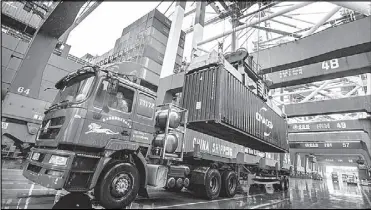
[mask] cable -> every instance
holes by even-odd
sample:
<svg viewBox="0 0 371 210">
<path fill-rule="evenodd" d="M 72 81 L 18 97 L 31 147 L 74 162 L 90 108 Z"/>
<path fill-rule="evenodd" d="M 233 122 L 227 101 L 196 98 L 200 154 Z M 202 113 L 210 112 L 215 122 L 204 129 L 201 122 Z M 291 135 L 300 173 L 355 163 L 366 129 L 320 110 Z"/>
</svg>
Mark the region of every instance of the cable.
<svg viewBox="0 0 371 210">
<path fill-rule="evenodd" d="M 170 8 L 173 4 L 175 1 L 176 0 L 172 1 L 172 2 L 165 12 L 163 14 L 165 15 Z"/>
<path fill-rule="evenodd" d="M 154 8 L 157 9 L 159 7 L 164 0 L 163 0 Z"/>
</svg>

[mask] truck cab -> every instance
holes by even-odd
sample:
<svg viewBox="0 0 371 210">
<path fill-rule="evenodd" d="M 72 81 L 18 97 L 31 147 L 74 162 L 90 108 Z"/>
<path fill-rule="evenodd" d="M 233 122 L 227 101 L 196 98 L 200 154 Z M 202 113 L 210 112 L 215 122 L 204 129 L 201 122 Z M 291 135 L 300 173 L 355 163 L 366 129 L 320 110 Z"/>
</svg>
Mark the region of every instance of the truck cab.
<svg viewBox="0 0 371 210">
<path fill-rule="evenodd" d="M 156 119 L 155 93 L 147 88 L 137 84 L 135 76 L 124 71 L 138 72 L 142 66 L 135 63 L 123 62 L 100 67 L 86 66 L 66 76 L 54 85 L 59 91 L 53 103 L 46 112 L 36 139 L 36 146 L 32 149 L 23 173 L 26 178 L 45 187 L 56 189 L 64 189 L 70 192 L 86 192 L 94 188 L 94 193 L 105 207 L 118 208 L 126 205 L 132 201 L 138 193 L 147 196 L 146 185 L 159 186 L 165 186 L 168 168 L 162 164 L 155 165 L 147 163 L 151 148 L 165 147 L 163 142 L 164 138 L 153 141 L 156 136 Z M 153 142 L 163 145 L 151 146 Z M 107 190 L 113 185 L 114 190 Z M 167 122 L 165 117 L 165 128 Z M 168 147 L 172 145 L 168 143 Z"/>
</svg>

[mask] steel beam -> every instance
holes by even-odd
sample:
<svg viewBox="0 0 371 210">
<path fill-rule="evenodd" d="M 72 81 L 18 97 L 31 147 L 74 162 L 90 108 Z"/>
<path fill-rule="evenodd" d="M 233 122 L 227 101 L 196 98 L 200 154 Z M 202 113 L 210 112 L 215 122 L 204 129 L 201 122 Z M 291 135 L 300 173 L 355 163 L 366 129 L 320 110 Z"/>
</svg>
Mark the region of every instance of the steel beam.
<svg viewBox="0 0 371 210">
<path fill-rule="evenodd" d="M 305 154 L 310 153 L 316 155 L 348 155 L 346 156 L 354 155 L 361 156 L 366 162 L 369 167 L 371 164 L 371 159 L 369 153 L 364 149 L 326 149 L 304 148 L 306 149 L 300 148 L 301 149 L 295 148 L 291 148 L 290 146 L 290 153 L 297 153 L 301 154 L 303 153 Z"/>
<path fill-rule="evenodd" d="M 366 94 L 369 95 L 371 95 L 371 73 L 369 73 L 365 76 L 367 76 L 366 81 L 367 79 L 366 84 L 367 90 Z"/>
<path fill-rule="evenodd" d="M 364 112 L 371 113 L 371 95 L 366 96 L 359 96 L 346 98 L 326 100 L 322 101 L 311 102 L 296 104 L 291 104 L 285 105 L 285 112 L 288 118 L 294 117 L 307 116 L 324 115 L 345 113 Z"/>
<path fill-rule="evenodd" d="M 329 60 L 371 51 L 371 16 L 339 26 L 327 29 L 308 37 L 291 42 L 282 45 L 259 51 L 259 62 L 257 59 L 257 52 L 252 53 L 255 62 L 260 64 L 262 68 L 261 73 L 265 74 L 279 71 L 317 63 Z M 333 39 L 335 35 L 337 39 Z M 349 37 L 353 37 L 350 40 Z"/>
<path fill-rule="evenodd" d="M 192 42 L 192 48 L 193 50 L 197 49 L 197 46 L 200 41 L 202 41 L 203 37 L 204 24 L 206 7 L 207 2 L 203 1 L 200 1 L 196 3 L 196 13 L 194 25 L 194 30 Z M 193 55 L 192 56 L 193 58 Z"/>
<path fill-rule="evenodd" d="M 340 2 L 330 2 L 334 4 L 348 9 L 353 10 L 362 14 L 369 16 L 371 13 L 371 9 L 370 5 L 365 2 L 347 2 L 344 1 Z"/>
<path fill-rule="evenodd" d="M 358 75 L 366 73 L 371 73 L 371 52 L 367 52 L 345 57 L 331 59 L 331 60 L 299 67 L 275 72 L 273 73 L 266 74 L 268 79 L 272 81 L 272 84 L 268 87 L 273 88 L 279 88 L 309 83 L 313 82 L 345 77 Z"/>
<path fill-rule="evenodd" d="M 177 54 L 178 46 L 180 39 L 181 29 L 183 22 L 186 3 L 185 1 L 179 1 L 181 2 L 177 2 L 175 6 L 175 10 L 169 34 L 169 38 L 168 38 L 166 50 L 164 56 L 164 61 L 165 61 L 162 66 L 160 77 L 161 78 L 168 76 L 173 74 L 174 70 L 174 66 Z"/>
<path fill-rule="evenodd" d="M 252 26 L 268 20 L 270 20 L 270 19 L 286 13 L 300 8 L 308 5 L 312 3 L 313 2 L 301 2 L 294 6 L 289 8 L 284 9 L 273 14 L 262 18 L 259 20 L 253 21 L 250 23 L 245 24 L 236 28 L 234 29 L 236 30 L 230 30 L 226 31 L 221 34 L 215 36 L 205 40 L 199 43 L 199 45 L 202 45 L 210 42 L 228 35 L 232 33 L 234 31 L 239 31 Z"/>
<path fill-rule="evenodd" d="M 305 37 L 312 34 L 313 33 L 329 19 L 342 8 L 339 6 L 337 6 L 334 8 L 326 15 L 314 26 L 308 31 L 303 34 L 303 37 Z"/>
<path fill-rule="evenodd" d="M 75 1 L 64 1 L 59 3 L 40 27 L 33 39 L 26 53 L 25 60 L 24 58 L 10 86 L 9 92 L 37 99 L 39 95 L 40 86 L 44 70 L 50 57 L 55 49 L 58 39 L 73 23 L 80 9 L 85 2 Z"/>
<path fill-rule="evenodd" d="M 287 32 L 276 29 L 270 28 L 259 26 L 252 26 L 250 27 L 254 28 L 267 31 L 268 32 L 276 33 L 277 34 L 287 36 L 293 36 L 295 38 L 300 38 L 301 36 L 299 35 Z"/>
<path fill-rule="evenodd" d="M 371 136 L 371 120 L 369 119 L 359 119 L 357 120 L 350 120 L 328 121 L 315 122 L 305 123 L 298 123 L 288 124 L 288 132 L 291 133 L 312 132 L 322 132 L 343 131 L 363 131 L 367 133 Z"/>
</svg>

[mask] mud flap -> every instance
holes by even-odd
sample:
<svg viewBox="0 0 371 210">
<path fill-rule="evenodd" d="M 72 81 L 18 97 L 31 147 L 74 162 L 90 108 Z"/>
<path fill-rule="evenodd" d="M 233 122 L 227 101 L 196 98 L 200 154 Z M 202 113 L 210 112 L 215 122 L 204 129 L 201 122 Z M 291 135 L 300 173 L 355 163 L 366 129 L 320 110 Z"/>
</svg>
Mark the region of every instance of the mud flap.
<svg viewBox="0 0 371 210">
<path fill-rule="evenodd" d="M 143 187 L 141 187 L 138 192 L 138 195 L 142 197 L 149 198 L 149 195 L 147 189 Z"/>
</svg>

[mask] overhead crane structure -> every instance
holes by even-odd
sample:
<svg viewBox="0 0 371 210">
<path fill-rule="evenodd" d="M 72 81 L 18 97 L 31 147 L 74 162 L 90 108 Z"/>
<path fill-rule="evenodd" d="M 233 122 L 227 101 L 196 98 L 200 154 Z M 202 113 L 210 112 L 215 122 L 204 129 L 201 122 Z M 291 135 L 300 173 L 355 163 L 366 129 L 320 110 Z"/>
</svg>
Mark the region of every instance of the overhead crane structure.
<svg viewBox="0 0 371 210">
<path fill-rule="evenodd" d="M 270 48 L 252 53 L 255 62 L 259 64 L 261 73 L 266 75 L 272 82 L 271 88 L 283 88 L 294 85 L 306 84 L 311 82 L 338 78 L 346 76 L 358 77 L 363 73 L 370 73 L 370 50 L 371 37 L 369 5 L 363 3 L 343 2 L 330 2 L 337 6 L 315 23 L 292 16 L 288 13 L 306 6 L 317 3 L 311 2 L 302 2 L 286 6 L 284 2 L 266 2 L 257 9 L 253 8 L 261 2 L 244 3 L 219 1 L 210 3 L 197 2 L 190 11 L 186 11 L 187 2 L 177 2 L 174 6 L 171 29 L 164 58 L 167 62 L 162 66 L 161 76 L 163 85 L 159 87 L 158 100 L 163 100 L 182 87 L 182 73 L 173 76 L 173 68 L 176 57 L 177 45 L 182 27 L 183 19 L 196 13 L 192 26 L 185 31 L 189 34 L 193 31 L 192 48 L 198 52 L 201 46 L 207 51 L 212 51 L 204 48 L 207 43 L 216 41 L 232 34 L 232 50 L 237 50 L 242 42 L 235 33 L 243 30 L 253 28 L 283 35 L 270 40 L 258 40 L 259 43 L 270 42 L 274 39 L 279 40 Z M 70 32 L 99 5 L 101 1 L 85 3 L 73 2 L 59 2 L 40 26 L 27 52 L 28 59 L 23 61 L 13 82 L 6 100 L 13 102 L 18 101 L 24 96 L 35 98 L 38 91 L 36 84 L 40 82 L 40 73 L 58 42 L 65 43 Z M 371 75 L 367 74 L 366 79 L 366 96 L 356 96 L 350 99 L 347 97 L 353 94 L 358 95 L 359 87 L 350 94 L 344 95 L 348 98 L 337 99 L 320 102 L 309 102 L 285 105 L 284 109 L 288 117 L 308 116 L 324 114 L 357 112 L 361 111 L 370 113 Z M 355 11 L 363 18 L 315 33 L 319 29 L 332 24 L 328 19 L 335 16 L 342 7 Z M 208 26 L 227 19 L 240 21 L 230 29 L 204 40 L 204 33 Z M 298 31 L 286 31 L 271 27 L 264 27 L 259 24 L 268 21 L 289 27 Z M 334 94 L 324 91 L 331 82 L 321 85 L 308 95 L 315 98 L 317 94 L 330 95 Z M 216 12 L 216 16 L 206 19 L 205 9 L 209 6 Z M 296 26 L 300 23 L 309 24 L 310 27 L 304 30 Z M 282 38 L 295 41 L 286 43 L 278 42 Z M 19 78 L 35 77 L 35 79 L 26 81 Z M 283 89 L 278 93 L 282 99 L 285 93 Z M 31 90 L 28 92 L 19 92 L 22 83 L 22 90 Z M 337 65 L 333 64 L 335 59 L 339 59 Z M 289 19 L 297 24 L 285 22 Z M 196 53 L 196 56 L 202 55 L 202 51 Z M 267 16 L 260 16 L 263 11 Z M 324 108 L 318 109 L 320 103 Z M 342 18 L 345 23 L 349 19 Z M 240 39 L 247 39 L 241 35 Z M 35 123 L 34 118 L 29 121 Z M 303 148 L 302 152 L 308 151 Z M 331 68 L 338 65 L 338 68 Z M 291 103 L 290 99 L 285 100 Z M 6 105 L 3 110 L 6 112 Z M 251 21 L 246 21 L 249 17 Z M 322 43 L 326 40 L 326 44 Z"/>
<path fill-rule="evenodd" d="M 270 89 L 278 89 L 272 95 L 274 99 L 278 101 L 287 116 L 295 121 L 299 117 L 307 117 L 312 116 L 321 121 L 325 119 L 341 120 L 348 119 L 348 121 L 314 122 L 310 125 L 303 121 L 298 128 L 311 128 L 298 131 L 288 136 L 300 136 L 305 147 L 305 140 L 303 135 L 325 135 L 335 141 L 343 134 L 323 134 L 324 131 L 346 131 L 363 130 L 362 140 L 352 143 L 352 148 L 346 148 L 347 152 L 343 152 L 344 148 L 325 148 L 315 152 L 332 154 L 337 153 L 350 155 L 360 154 L 370 167 L 370 139 L 369 135 L 370 127 L 369 119 L 364 119 L 362 123 L 356 118 L 362 115 L 370 116 L 371 110 L 371 54 L 370 13 L 370 7 L 367 3 L 331 2 L 336 6 L 315 23 L 297 18 L 287 13 L 310 4 L 306 2 L 291 5 L 275 12 L 267 10 L 280 5 L 275 2 L 271 2 L 257 10 L 238 17 L 242 18 L 255 15 L 263 11 L 270 15 L 257 19 L 253 19 L 245 23 L 242 19 L 240 26 L 232 24 L 232 29 L 206 39 L 199 38 L 207 25 L 215 23 L 223 19 L 236 20 L 235 16 L 231 15 L 232 10 L 229 4 L 209 3 L 218 16 L 210 18 L 204 22 L 198 32 L 193 35 L 192 49 L 199 50 L 201 54 L 209 49 L 203 47 L 207 43 L 231 36 L 232 51 L 236 49 L 237 43 L 241 43 L 236 32 L 249 28 L 253 28 L 282 34 L 282 36 L 267 40 L 258 40 L 258 45 L 279 40 L 286 37 L 293 42 L 276 42 L 272 47 L 252 53 L 255 62 L 259 64 L 261 74 L 265 74 L 267 79 L 271 82 Z M 303 29 L 296 27 L 297 31 L 286 32 L 272 28 L 268 29 L 257 24 L 266 21 L 277 22 L 275 17 L 283 17 L 287 19 L 295 19 L 310 25 L 310 27 Z M 162 78 L 164 87 L 159 90 L 159 98 L 171 98 L 172 93 L 179 92 L 182 86 L 181 78 L 183 73 Z M 337 19 L 335 15 L 345 9 L 352 10 L 358 17 L 349 21 L 345 15 Z M 292 148 L 294 153 L 307 153 L 311 148 L 300 148 L 301 143 L 294 143 Z M 284 89 L 296 85 L 301 85 L 305 90 L 288 92 Z M 300 96 L 301 100 L 295 102 L 292 97 L 283 97 L 286 96 Z M 185 31 L 190 34 L 196 27 L 191 27 Z M 343 92 L 345 87 L 352 87 L 342 95 L 339 90 Z M 352 113 L 361 112 L 368 114 L 357 114 L 353 120 Z M 333 143 L 334 147 L 342 146 L 342 142 Z M 322 138 L 323 146 L 329 139 Z M 294 29 L 295 25 L 285 25 Z M 335 118 L 326 115 L 336 114 Z M 323 26 L 324 27 L 332 27 L 323 31 Z M 294 125 L 289 129 L 293 132 Z M 200 14 L 199 9 L 196 20 Z M 343 127 L 346 123 L 349 127 Z M 187 15 L 191 14 L 192 9 Z"/>
</svg>

